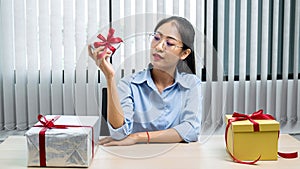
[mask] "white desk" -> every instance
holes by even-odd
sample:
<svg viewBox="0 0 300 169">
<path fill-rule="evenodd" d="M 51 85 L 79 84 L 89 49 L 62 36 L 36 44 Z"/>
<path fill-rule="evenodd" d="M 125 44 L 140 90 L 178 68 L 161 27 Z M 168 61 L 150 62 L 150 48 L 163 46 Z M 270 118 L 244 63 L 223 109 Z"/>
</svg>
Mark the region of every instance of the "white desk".
<svg viewBox="0 0 300 169">
<path fill-rule="evenodd" d="M 131 146 L 119 147 L 107 147 L 99 146 L 98 150 L 92 163 L 89 169 L 159 169 L 185 169 L 183 168 L 192 169 L 224 169 L 228 168 L 232 169 L 255 168 L 264 168 L 275 169 L 279 168 L 298 169 L 300 168 L 300 158 L 294 159 L 284 159 L 280 158 L 276 161 L 260 161 L 255 165 L 247 165 L 234 163 L 225 151 L 224 135 L 214 135 L 205 144 L 193 143 L 188 144 L 184 143 L 174 144 L 139 144 Z M 26 141 L 24 136 L 11 136 L 4 141 L 0 146 L 0 169 L 22 169 L 27 168 L 26 163 Z M 288 135 L 281 135 L 279 141 L 279 150 L 283 152 L 299 151 L 300 154 L 300 141 Z"/>
</svg>

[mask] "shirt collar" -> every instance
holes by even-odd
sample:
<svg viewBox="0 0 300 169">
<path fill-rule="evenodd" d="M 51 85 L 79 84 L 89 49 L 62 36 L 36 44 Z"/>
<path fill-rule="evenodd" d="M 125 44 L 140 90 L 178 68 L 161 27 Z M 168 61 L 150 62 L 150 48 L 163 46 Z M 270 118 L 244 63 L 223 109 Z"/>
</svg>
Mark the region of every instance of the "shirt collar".
<svg viewBox="0 0 300 169">
<path fill-rule="evenodd" d="M 144 70 L 140 72 L 138 72 L 138 73 L 134 75 L 134 77 L 132 81 L 133 83 L 140 84 L 146 81 L 152 80 L 151 79 L 151 75 L 150 70 L 149 68 Z"/>
<path fill-rule="evenodd" d="M 153 69 L 151 67 L 146 69 L 145 70 L 140 72 L 135 75 L 133 80 L 132 81 L 133 83 L 140 84 L 146 81 L 147 81 L 148 85 L 152 85 L 150 84 L 154 82 L 153 81 L 151 77 L 151 71 L 149 70 Z M 177 83 L 181 85 L 181 86 L 185 88 L 189 88 L 191 87 L 189 83 L 188 83 L 186 79 L 184 79 L 184 74 L 187 74 L 183 72 L 181 73 L 180 74 L 176 68 L 175 77 L 175 83 L 172 85 L 175 85 Z"/>
<path fill-rule="evenodd" d="M 181 85 L 182 87 L 186 88 L 190 88 L 190 86 L 191 88 L 190 83 L 187 82 L 188 80 L 184 78 L 184 76 L 186 73 L 185 72 L 179 73 L 177 69 L 176 68 L 175 79 L 175 83 L 177 83 Z"/>
</svg>

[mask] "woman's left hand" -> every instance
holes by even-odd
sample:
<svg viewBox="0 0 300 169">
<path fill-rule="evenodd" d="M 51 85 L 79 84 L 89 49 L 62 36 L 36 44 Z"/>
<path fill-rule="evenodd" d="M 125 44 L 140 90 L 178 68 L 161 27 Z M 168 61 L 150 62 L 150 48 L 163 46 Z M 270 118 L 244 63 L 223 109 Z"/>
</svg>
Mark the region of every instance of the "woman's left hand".
<svg viewBox="0 0 300 169">
<path fill-rule="evenodd" d="M 122 140 L 115 140 L 111 137 L 110 136 L 103 138 L 99 140 L 99 145 L 108 146 L 126 146 L 133 145 L 137 143 L 137 141 L 133 136 L 132 134 Z"/>
</svg>

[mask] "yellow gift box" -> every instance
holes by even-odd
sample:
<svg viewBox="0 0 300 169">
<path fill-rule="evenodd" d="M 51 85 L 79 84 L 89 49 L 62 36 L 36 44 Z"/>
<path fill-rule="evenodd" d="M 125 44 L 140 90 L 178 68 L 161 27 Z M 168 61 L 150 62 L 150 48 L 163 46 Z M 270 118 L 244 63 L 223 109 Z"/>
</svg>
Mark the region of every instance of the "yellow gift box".
<svg viewBox="0 0 300 169">
<path fill-rule="evenodd" d="M 228 150 L 236 159 L 245 161 L 249 161 L 256 160 L 260 155 L 260 160 L 277 160 L 278 144 L 278 137 L 280 126 L 279 122 L 275 120 L 253 120 L 259 124 L 259 131 L 254 131 L 253 123 L 248 120 L 243 120 L 241 121 L 236 121 L 232 122 L 228 129 L 227 134 L 227 146 Z M 226 122 L 228 125 L 228 120 L 232 118 L 232 115 L 226 115 Z"/>
</svg>

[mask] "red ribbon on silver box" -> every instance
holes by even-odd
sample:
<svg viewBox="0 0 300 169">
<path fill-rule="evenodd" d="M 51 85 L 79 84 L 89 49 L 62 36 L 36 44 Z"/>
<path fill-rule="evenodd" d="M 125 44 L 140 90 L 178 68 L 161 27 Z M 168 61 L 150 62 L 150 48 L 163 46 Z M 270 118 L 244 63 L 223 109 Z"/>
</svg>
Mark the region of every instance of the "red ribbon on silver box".
<svg viewBox="0 0 300 169">
<path fill-rule="evenodd" d="M 41 124 L 42 125 L 35 125 L 32 127 L 43 127 L 39 133 L 39 138 L 40 162 L 40 166 L 47 166 L 46 163 L 46 158 L 45 139 L 45 134 L 48 129 L 54 129 L 52 128 L 59 129 L 66 129 L 69 127 L 87 127 L 92 129 L 92 157 L 94 157 L 94 130 L 92 126 L 73 125 L 58 125 L 54 124 L 55 121 L 61 117 L 59 115 L 54 117 L 54 118 L 49 120 L 44 117 L 44 116 L 39 114 L 38 117 L 38 119 Z"/>
</svg>

